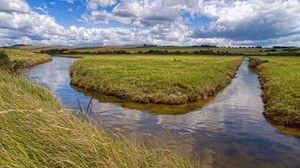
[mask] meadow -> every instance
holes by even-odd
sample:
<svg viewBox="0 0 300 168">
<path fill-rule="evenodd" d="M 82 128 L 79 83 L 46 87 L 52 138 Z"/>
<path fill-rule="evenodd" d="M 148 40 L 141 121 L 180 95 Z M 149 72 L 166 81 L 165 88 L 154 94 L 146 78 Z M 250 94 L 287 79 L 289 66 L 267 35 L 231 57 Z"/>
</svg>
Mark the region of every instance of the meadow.
<svg viewBox="0 0 300 168">
<path fill-rule="evenodd" d="M 198 102 L 211 96 L 229 84 L 237 68 L 241 62 L 243 57 L 201 56 L 130 56 L 132 55 L 120 56 L 110 55 L 108 56 L 93 56 L 85 57 L 75 62 L 70 69 L 71 83 L 84 89 L 96 91 L 103 94 L 114 96 L 126 101 L 145 103 L 168 104 L 183 104 L 189 102 Z"/>
<path fill-rule="evenodd" d="M 258 57 L 262 60 L 266 60 L 269 61 L 258 66 L 258 70 L 262 87 L 264 93 L 263 98 L 266 108 L 264 115 L 269 119 L 276 124 L 288 126 L 293 127 L 300 127 L 300 64 L 300 57 Z"/>
<path fill-rule="evenodd" d="M 118 54 L 146 54 L 169 55 L 242 55 L 255 56 L 259 55 L 263 56 L 267 55 L 274 56 L 300 56 L 300 48 L 285 46 L 276 46 L 265 48 L 260 47 L 262 46 L 250 47 L 221 47 L 205 45 L 197 46 L 155 46 L 151 45 L 145 46 L 87 46 L 83 47 L 69 46 L 40 46 L 24 45 L 11 47 L 14 48 L 28 50 L 34 52 L 38 52 L 51 54 L 68 55 L 97 54 L 105 55 Z"/>
<path fill-rule="evenodd" d="M 101 130 L 95 126 L 84 117 L 79 117 L 73 112 L 64 108 L 56 97 L 43 87 L 32 83 L 22 76 L 7 71 L 0 67 L 0 152 L 0 167 L 100 167 L 191 167 L 193 166 L 181 157 L 166 150 L 160 149 L 147 150 L 141 146 L 133 144 L 121 136 L 111 137 L 105 131 Z"/>
</svg>

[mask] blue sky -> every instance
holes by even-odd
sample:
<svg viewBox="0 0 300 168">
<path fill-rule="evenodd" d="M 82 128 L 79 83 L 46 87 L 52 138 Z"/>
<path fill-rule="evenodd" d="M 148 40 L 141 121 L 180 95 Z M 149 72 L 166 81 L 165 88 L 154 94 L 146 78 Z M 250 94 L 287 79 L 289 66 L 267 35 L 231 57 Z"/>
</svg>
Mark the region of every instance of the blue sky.
<svg viewBox="0 0 300 168">
<path fill-rule="evenodd" d="M 253 46 L 260 45 L 264 46 L 281 45 L 285 45 L 300 46 L 300 1 L 292 0 L 270 0 L 266 1 L 244 0 L 223 0 L 219 1 L 215 0 L 0 0 L 0 46 L 19 44 L 54 45 L 76 45 L 80 46 L 87 45 L 141 45 L 145 43 L 160 45 L 178 45 L 183 46 L 208 44 L 222 46 Z"/>
</svg>

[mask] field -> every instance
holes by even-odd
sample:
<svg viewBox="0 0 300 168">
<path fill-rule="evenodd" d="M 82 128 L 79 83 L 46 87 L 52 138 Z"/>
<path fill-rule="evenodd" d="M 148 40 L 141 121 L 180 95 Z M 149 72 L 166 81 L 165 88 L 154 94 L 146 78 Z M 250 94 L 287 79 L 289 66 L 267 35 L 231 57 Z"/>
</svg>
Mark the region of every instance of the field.
<svg viewBox="0 0 300 168">
<path fill-rule="evenodd" d="M 183 104 L 189 102 L 197 102 L 215 94 L 218 91 L 228 85 L 243 57 L 201 56 L 129 56 L 117 56 L 111 55 L 109 56 L 97 56 L 86 57 L 75 62 L 71 67 L 70 72 L 72 80 L 71 84 L 90 90 L 96 91 L 103 94 L 115 96 L 124 100 L 129 101 L 144 103 L 171 104 Z"/>
<path fill-rule="evenodd" d="M 30 83 L 27 79 L 21 76 L 9 73 L 0 68 L 0 152 L 0 167 L 192 167 L 192 165 L 185 161 L 179 156 L 161 149 L 153 150 L 147 150 L 143 147 L 132 144 L 121 137 L 110 137 L 105 132 L 100 130 L 83 118 L 78 117 L 63 108 L 58 99 L 56 98 L 43 87 Z"/>
<path fill-rule="evenodd" d="M 100 54 L 104 55 L 111 54 L 153 54 L 162 55 L 160 54 L 169 55 L 174 55 L 172 54 L 181 55 L 253 55 L 251 56 L 259 55 L 263 56 L 267 55 L 286 56 L 293 56 L 300 55 L 300 48 L 292 47 L 281 47 L 277 46 L 267 48 L 255 47 L 229 47 L 203 46 L 94 46 L 86 47 L 64 46 L 40 46 L 23 45 L 17 46 L 11 48 L 15 48 L 27 50 L 35 52 L 39 52 L 46 53 L 54 55 L 57 54 L 62 55 L 62 54 L 66 55 L 91 54 Z"/>
<path fill-rule="evenodd" d="M 264 115 L 273 122 L 277 124 L 294 127 L 300 127 L 300 57 L 258 57 L 264 60 L 268 60 L 268 62 L 264 63 L 259 66 L 259 73 L 261 78 L 261 82 L 263 87 L 264 94 L 263 98 L 266 105 L 266 110 Z"/>
</svg>

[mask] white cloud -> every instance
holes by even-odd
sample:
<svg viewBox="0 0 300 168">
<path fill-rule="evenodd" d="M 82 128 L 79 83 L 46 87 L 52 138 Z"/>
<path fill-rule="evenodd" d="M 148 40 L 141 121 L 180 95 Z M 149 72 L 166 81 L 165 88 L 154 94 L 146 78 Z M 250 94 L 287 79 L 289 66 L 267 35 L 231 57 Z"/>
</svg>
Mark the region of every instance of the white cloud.
<svg viewBox="0 0 300 168">
<path fill-rule="evenodd" d="M 27 1 L 17 0 L 1 0 L 0 11 L 1 12 L 5 12 L 10 13 L 12 12 L 27 13 L 31 10 L 29 6 L 26 2 Z"/>
<path fill-rule="evenodd" d="M 107 11 L 101 9 L 97 11 L 99 4 L 93 3 L 95 5 L 89 5 L 93 2 L 100 2 L 98 1 L 88 1 L 87 5 L 90 9 L 89 13 L 82 16 L 82 20 L 88 22 L 97 23 L 109 23 L 110 20 L 119 22 L 124 23 L 132 23 L 136 25 L 151 25 L 156 24 L 167 23 L 179 20 L 182 11 L 186 8 L 183 0 L 164 1 L 160 0 L 155 0 L 151 1 L 145 0 L 140 1 L 134 0 L 121 0 L 113 9 L 112 13 L 108 13 Z M 117 2 L 115 1 L 110 1 L 109 7 Z M 103 4 L 103 6 L 109 6 L 107 4 Z M 103 3 L 105 2 L 101 1 Z"/>
<path fill-rule="evenodd" d="M 96 10 L 100 7 L 104 7 L 111 6 L 117 3 L 117 0 L 86 0 L 87 6 L 88 9 L 91 10 Z"/>
<path fill-rule="evenodd" d="M 129 28 L 122 27 L 98 28 L 88 28 L 73 26 L 66 28 L 58 24 L 54 18 L 48 15 L 39 14 L 33 11 L 24 0 L 1 0 L 0 13 L 0 45 L 9 45 L 18 43 L 37 44 L 72 45 L 114 45 L 141 44 L 148 43 L 160 45 L 197 45 L 206 44 L 226 46 L 237 45 L 300 45 L 300 20 L 298 19 L 300 15 L 300 1 L 265 1 L 261 2 L 247 1 L 215 1 L 193 0 L 140 0 L 102 1 L 90 0 L 86 1 L 89 12 L 81 16 L 80 20 L 84 22 L 95 24 L 108 24 L 113 21 L 127 24 Z M 192 17 L 191 19 L 201 16 L 205 16 L 213 20 L 208 25 L 196 28 L 189 27 L 185 20 L 183 14 L 187 14 Z M 108 6 L 114 6 L 110 13 L 105 7 Z"/>
<path fill-rule="evenodd" d="M 60 0 L 63 1 L 70 3 L 74 3 L 75 0 Z"/>
<path fill-rule="evenodd" d="M 45 7 L 34 7 L 35 9 L 40 11 L 45 14 L 48 14 L 46 5 Z"/>
<path fill-rule="evenodd" d="M 198 38 L 213 37 L 222 37 L 231 38 L 235 40 L 262 40 L 267 39 L 278 38 L 300 33 L 300 22 L 299 18 L 300 14 L 300 1 L 285 1 L 263 1 L 259 3 L 252 1 L 235 1 L 224 6 L 220 5 L 215 5 L 204 9 L 203 13 L 210 17 L 214 18 L 215 21 L 208 26 L 199 28 L 194 32 L 194 36 Z"/>
</svg>

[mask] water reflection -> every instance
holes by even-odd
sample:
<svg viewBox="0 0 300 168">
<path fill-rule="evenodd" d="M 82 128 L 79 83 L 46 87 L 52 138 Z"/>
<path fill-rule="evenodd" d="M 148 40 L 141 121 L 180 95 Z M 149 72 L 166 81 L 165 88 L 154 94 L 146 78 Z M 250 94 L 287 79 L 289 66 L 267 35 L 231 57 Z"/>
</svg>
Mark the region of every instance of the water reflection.
<svg viewBox="0 0 300 168">
<path fill-rule="evenodd" d="M 300 167 L 300 139 L 295 136 L 284 134 L 273 128 L 264 118 L 261 113 L 263 112 L 263 104 L 260 97 L 261 93 L 260 86 L 258 82 L 256 74 L 249 72 L 247 65 L 247 61 L 244 61 L 232 83 L 207 104 L 185 106 L 181 107 L 175 106 L 170 107 L 125 103 L 115 98 L 96 95 L 96 99 L 93 100 L 93 113 L 90 115 L 98 122 L 113 133 L 120 132 L 132 140 L 151 146 L 155 146 L 154 142 L 165 147 L 180 151 L 187 156 L 191 158 L 212 159 L 213 163 L 213 167 Z M 33 68 L 30 75 L 31 79 L 46 86 L 56 94 L 66 106 L 78 109 L 78 98 L 83 106 L 88 104 L 89 97 L 92 93 L 87 94 L 69 85 L 70 81 L 68 73 L 69 67 L 76 59 L 55 57 L 54 56 L 53 61 Z M 169 110 L 173 113 L 192 111 L 186 114 L 170 115 L 166 114 L 160 115 L 150 112 L 164 113 Z"/>
</svg>

